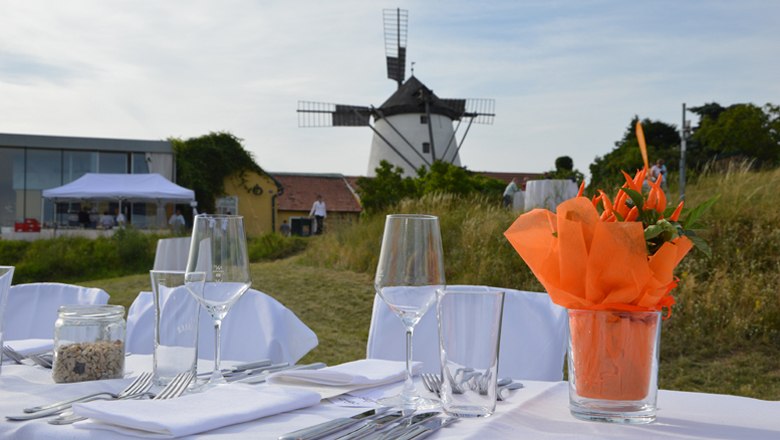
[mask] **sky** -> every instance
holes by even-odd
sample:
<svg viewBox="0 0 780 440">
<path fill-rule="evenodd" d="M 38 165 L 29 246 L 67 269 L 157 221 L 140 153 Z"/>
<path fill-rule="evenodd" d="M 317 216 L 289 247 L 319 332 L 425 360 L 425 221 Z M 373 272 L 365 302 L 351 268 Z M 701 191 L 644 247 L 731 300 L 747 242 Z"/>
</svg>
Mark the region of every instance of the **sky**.
<svg viewBox="0 0 780 440">
<path fill-rule="evenodd" d="M 368 127 L 298 128 L 298 100 L 379 107 L 398 87 L 386 75 L 382 9 L 398 7 L 409 11 L 407 78 L 413 60 L 415 76 L 442 98 L 495 98 L 494 124 L 472 126 L 460 151 L 462 165 L 473 171 L 541 172 L 553 169 L 555 158 L 568 154 L 585 174 L 593 160 L 610 152 L 621 138 L 635 115 L 680 126 L 683 102 L 690 107 L 715 102 L 725 106 L 737 103 L 780 104 L 780 0 L 540 1 L 487 1 L 243 0 L 0 0 L 0 133 L 143 139 L 189 138 L 223 130 L 238 136 L 262 168 L 275 172 L 303 172 L 366 175 L 372 134 Z"/>
</svg>

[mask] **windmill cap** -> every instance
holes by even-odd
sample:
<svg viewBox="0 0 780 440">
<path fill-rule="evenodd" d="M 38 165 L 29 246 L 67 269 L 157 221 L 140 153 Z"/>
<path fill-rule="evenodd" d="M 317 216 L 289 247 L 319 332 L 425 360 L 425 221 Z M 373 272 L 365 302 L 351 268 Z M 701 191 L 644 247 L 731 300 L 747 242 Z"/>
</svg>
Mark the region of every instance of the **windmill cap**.
<svg viewBox="0 0 780 440">
<path fill-rule="evenodd" d="M 465 99 L 442 99 L 436 96 L 431 89 L 427 87 L 415 77 L 411 76 L 404 84 L 379 107 L 384 117 L 399 114 L 426 114 L 426 100 L 429 104 L 429 109 L 431 114 L 437 114 L 445 116 L 453 120 L 461 119 L 465 111 Z"/>
</svg>

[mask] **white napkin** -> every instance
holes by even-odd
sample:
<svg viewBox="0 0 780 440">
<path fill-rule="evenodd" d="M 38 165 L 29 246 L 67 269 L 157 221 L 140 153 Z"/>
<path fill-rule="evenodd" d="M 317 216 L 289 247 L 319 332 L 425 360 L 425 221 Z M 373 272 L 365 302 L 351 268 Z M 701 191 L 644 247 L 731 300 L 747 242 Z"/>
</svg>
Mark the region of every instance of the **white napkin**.
<svg viewBox="0 0 780 440">
<path fill-rule="evenodd" d="M 8 340 L 4 341 L 4 344 L 9 346 L 20 354 L 25 355 L 42 353 L 53 350 L 53 339 L 24 339 L 22 340 Z"/>
<path fill-rule="evenodd" d="M 141 400 L 97 401 L 72 405 L 76 414 L 90 418 L 92 422 L 81 422 L 73 425 L 83 429 L 102 429 L 145 438 L 174 438 L 208 431 L 222 427 L 245 422 L 318 404 L 321 399 L 319 394 L 310 391 L 290 388 L 233 384 L 214 387 L 202 393 L 188 394 L 176 399 L 164 400 Z"/>
<path fill-rule="evenodd" d="M 267 379 L 268 383 L 277 384 L 312 384 L 339 387 L 362 387 L 382 385 L 403 380 L 405 376 L 405 362 L 376 359 L 365 359 L 316 370 L 295 370 L 283 371 L 271 374 Z M 422 363 L 416 362 L 413 365 L 413 371 L 417 372 L 421 369 Z"/>
</svg>

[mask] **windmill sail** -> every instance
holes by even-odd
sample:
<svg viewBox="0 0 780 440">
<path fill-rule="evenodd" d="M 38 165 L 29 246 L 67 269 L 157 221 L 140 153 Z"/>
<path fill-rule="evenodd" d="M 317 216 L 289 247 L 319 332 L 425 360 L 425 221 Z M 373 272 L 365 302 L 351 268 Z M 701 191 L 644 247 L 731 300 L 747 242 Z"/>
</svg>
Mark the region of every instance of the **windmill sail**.
<svg viewBox="0 0 780 440">
<path fill-rule="evenodd" d="M 369 126 L 371 111 L 370 107 L 307 101 L 299 101 L 298 106 L 298 123 L 299 127 L 317 127 L 340 126 Z"/>
<path fill-rule="evenodd" d="M 385 39 L 385 47 L 387 66 L 387 74 L 389 79 L 395 80 L 400 88 L 405 78 L 406 54 L 408 26 L 408 11 L 400 9 L 384 9 L 383 16 Z"/>
</svg>

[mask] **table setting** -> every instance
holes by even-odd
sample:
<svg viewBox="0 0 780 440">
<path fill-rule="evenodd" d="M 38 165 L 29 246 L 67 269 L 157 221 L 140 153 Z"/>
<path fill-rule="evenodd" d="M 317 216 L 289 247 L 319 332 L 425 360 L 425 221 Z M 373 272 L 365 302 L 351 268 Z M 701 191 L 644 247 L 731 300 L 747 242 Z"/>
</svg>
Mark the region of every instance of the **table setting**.
<svg viewBox="0 0 780 440">
<path fill-rule="evenodd" d="M 396 214 L 387 216 L 375 280 L 375 292 L 404 325 L 405 360 L 360 359 L 337 365 L 281 363 L 262 358 L 244 362 L 220 357 L 221 322 L 251 285 L 241 216 L 197 215 L 185 271 L 150 271 L 155 313 L 154 351 L 147 355 L 124 350 L 124 322 L 111 314 L 111 306 L 66 307 L 55 325 L 55 339 L 5 341 L 0 374 L 0 438 L 88 438 L 340 439 L 597 438 L 779 438 L 780 403 L 725 395 L 658 390 L 658 343 L 663 313 L 671 308 L 668 292 L 675 286 L 671 272 L 692 246 L 682 234 L 659 244 L 654 256 L 636 270 L 646 278 L 631 277 L 637 296 L 616 288 L 599 297 L 587 289 L 610 284 L 595 276 L 594 261 L 579 243 L 595 254 L 603 243 L 619 248 L 621 242 L 599 229 L 611 213 L 626 219 L 617 199 L 606 216 L 595 211 L 596 202 L 580 196 L 559 204 L 556 214 L 540 209 L 523 214 L 504 234 L 546 288 L 552 299 L 568 309 L 568 381 L 546 381 L 503 375 L 499 366 L 500 345 L 514 343 L 515 335 L 503 332 L 505 290 L 491 286 L 447 286 L 438 218 L 430 215 Z M 415 359 L 412 343 L 415 327 L 427 312 L 436 315 L 439 370 L 425 372 L 425 365 Z M 214 357 L 205 359 L 198 356 L 198 321 L 205 308 L 215 335 Z M 0 316 L 6 312 L 2 306 L 14 269 L 0 267 Z M 121 345 L 121 362 L 96 351 L 96 342 Z M 85 343 L 76 359 L 65 364 L 64 348 Z M 28 358 L 53 352 L 53 365 L 47 367 Z M 627 181 L 625 195 L 639 201 L 632 188 L 641 175 Z M 77 324 L 62 319 L 79 310 Z M 586 290 L 576 280 L 595 279 Z M 658 212 L 659 201 L 643 205 Z M 81 375 L 60 376 L 61 369 Z M 92 367 L 99 376 L 82 375 Z M 620 284 L 614 270 L 609 282 Z M 101 368 L 109 362 L 120 370 Z"/>
</svg>

